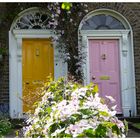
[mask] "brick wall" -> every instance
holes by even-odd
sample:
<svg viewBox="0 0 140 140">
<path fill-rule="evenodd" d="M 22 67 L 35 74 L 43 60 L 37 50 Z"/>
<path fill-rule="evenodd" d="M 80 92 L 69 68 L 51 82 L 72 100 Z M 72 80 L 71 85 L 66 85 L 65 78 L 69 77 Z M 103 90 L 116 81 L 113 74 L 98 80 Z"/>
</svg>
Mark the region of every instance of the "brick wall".
<svg viewBox="0 0 140 140">
<path fill-rule="evenodd" d="M 96 9 L 105 8 L 112 9 L 119 12 L 120 13 L 128 20 L 131 25 L 133 30 L 134 40 L 134 53 L 135 65 L 136 85 L 137 107 L 137 111 L 140 116 L 140 17 L 140 3 L 91 3 L 89 4 L 88 5 L 89 11 L 92 11 Z M 1 14 L 0 15 L 0 42 L 4 44 L 8 49 L 8 32 L 10 28 L 11 24 L 14 19 L 15 16 L 21 11 L 29 7 L 36 6 L 41 6 L 44 4 L 33 4 L 27 3 L 29 4 L 21 3 L 23 4 L 14 3 L 8 4 L 4 3 L 0 3 Z M 9 55 L 5 56 L 3 62 L 1 63 L 0 61 L 0 110 L 2 110 L 2 106 L 7 112 L 9 107 L 8 105 L 9 103 L 9 59 Z M 81 20 L 83 19 L 79 19 L 79 23 Z"/>
</svg>

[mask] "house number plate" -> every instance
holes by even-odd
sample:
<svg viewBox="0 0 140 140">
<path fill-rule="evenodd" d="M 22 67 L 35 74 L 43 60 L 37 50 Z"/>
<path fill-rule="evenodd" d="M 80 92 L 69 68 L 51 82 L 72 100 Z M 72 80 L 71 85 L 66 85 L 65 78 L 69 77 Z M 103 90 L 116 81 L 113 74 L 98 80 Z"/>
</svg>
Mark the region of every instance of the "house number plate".
<svg viewBox="0 0 140 140">
<path fill-rule="evenodd" d="M 109 76 L 103 75 L 105 76 L 100 76 L 100 80 L 110 80 L 110 76 Z"/>
</svg>

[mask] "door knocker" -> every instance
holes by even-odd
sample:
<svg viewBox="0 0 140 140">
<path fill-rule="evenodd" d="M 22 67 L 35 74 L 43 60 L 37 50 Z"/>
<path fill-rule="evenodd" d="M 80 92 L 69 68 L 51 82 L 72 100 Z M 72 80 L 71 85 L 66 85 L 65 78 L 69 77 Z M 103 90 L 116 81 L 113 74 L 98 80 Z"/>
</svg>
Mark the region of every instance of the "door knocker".
<svg viewBox="0 0 140 140">
<path fill-rule="evenodd" d="M 39 48 L 36 48 L 36 56 L 39 56 L 40 54 Z"/>
<path fill-rule="evenodd" d="M 102 60 L 105 60 L 106 58 L 106 54 L 102 54 L 101 57 Z"/>
</svg>

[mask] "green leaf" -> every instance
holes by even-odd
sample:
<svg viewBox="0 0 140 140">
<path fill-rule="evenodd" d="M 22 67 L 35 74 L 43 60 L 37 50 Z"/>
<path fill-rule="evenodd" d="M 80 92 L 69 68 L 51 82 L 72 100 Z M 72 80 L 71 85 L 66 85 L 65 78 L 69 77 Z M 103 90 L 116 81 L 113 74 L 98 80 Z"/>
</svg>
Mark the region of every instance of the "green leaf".
<svg viewBox="0 0 140 140">
<path fill-rule="evenodd" d="M 94 88 L 93 92 L 94 91 L 96 93 L 100 92 L 99 91 L 98 85 L 95 85 Z"/>
<path fill-rule="evenodd" d="M 52 111 L 52 108 L 51 107 L 47 107 L 46 109 L 49 115 Z"/>
<path fill-rule="evenodd" d="M 68 10 L 66 11 L 70 10 L 71 6 L 72 8 L 72 4 L 71 3 L 63 2 L 61 6 L 61 8 L 64 10 Z"/>
<path fill-rule="evenodd" d="M 99 114 L 103 116 L 108 117 L 109 115 L 107 112 L 103 111 L 99 111 Z"/>
<path fill-rule="evenodd" d="M 113 125 L 112 127 L 112 131 L 118 135 L 121 133 L 119 127 L 118 129 L 117 125 Z"/>
<path fill-rule="evenodd" d="M 72 138 L 72 135 L 70 134 L 65 134 L 64 137 L 68 138 Z"/>
<path fill-rule="evenodd" d="M 111 122 L 103 122 L 103 126 L 105 126 L 109 128 L 113 128 L 111 127 L 115 125 L 115 124 Z"/>
<path fill-rule="evenodd" d="M 55 132 L 55 129 L 56 131 L 59 126 L 57 123 L 52 124 L 49 128 L 49 132 L 51 135 L 51 133 Z"/>
<path fill-rule="evenodd" d="M 80 134 L 76 137 L 79 138 L 83 138 L 87 136 L 83 133 Z"/>
<path fill-rule="evenodd" d="M 93 138 L 95 137 L 95 132 L 92 128 L 88 128 L 90 129 L 84 130 L 84 135 L 85 133 L 86 137 Z"/>
<path fill-rule="evenodd" d="M 125 131 L 128 132 L 128 123 L 125 119 L 124 121 Z"/>
<path fill-rule="evenodd" d="M 107 128 L 101 124 L 97 127 L 97 128 L 95 132 L 96 137 L 101 138 L 106 137 Z"/>
<path fill-rule="evenodd" d="M 82 109 L 79 111 L 85 115 L 92 115 L 93 114 L 92 110 L 88 109 Z"/>
</svg>

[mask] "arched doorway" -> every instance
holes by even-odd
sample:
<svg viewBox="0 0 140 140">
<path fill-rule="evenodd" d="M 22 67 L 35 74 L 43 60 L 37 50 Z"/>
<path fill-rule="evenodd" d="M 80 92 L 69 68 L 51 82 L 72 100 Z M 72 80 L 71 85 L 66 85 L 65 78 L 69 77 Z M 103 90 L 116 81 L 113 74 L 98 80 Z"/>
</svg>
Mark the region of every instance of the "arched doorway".
<svg viewBox="0 0 140 140">
<path fill-rule="evenodd" d="M 87 84 L 91 82 L 98 83 L 101 94 L 103 97 L 107 95 L 112 96 L 116 99 L 117 109 L 118 114 L 123 114 L 124 116 L 128 116 L 132 115 L 136 115 L 136 106 L 135 83 L 134 65 L 133 44 L 133 34 L 132 29 L 128 21 L 122 15 L 115 11 L 107 9 L 100 9 L 93 11 L 84 17 L 79 26 L 79 38 L 81 38 L 81 46 L 80 50 L 84 53 L 86 53 L 85 63 L 83 64 L 84 84 Z"/>
<path fill-rule="evenodd" d="M 11 28 L 9 32 L 9 55 L 10 53 L 9 62 L 9 69 L 10 77 L 9 75 L 10 87 L 10 114 L 11 118 L 22 118 L 28 109 L 24 105 L 23 100 L 21 100 L 23 97 L 24 86 L 26 83 L 26 86 L 34 88 L 33 84 L 34 85 L 38 86 L 42 81 L 44 82 L 46 77 L 47 77 L 50 73 L 55 80 L 59 77 L 68 75 L 67 74 L 67 65 L 61 56 L 59 49 L 56 46 L 56 42 L 53 42 L 50 38 L 55 36 L 50 28 L 48 23 L 51 18 L 47 11 L 36 7 L 32 8 L 30 8 L 22 12 L 16 17 L 11 26 Z M 26 95 L 26 97 L 31 98 L 32 101 L 32 95 Z"/>
</svg>

